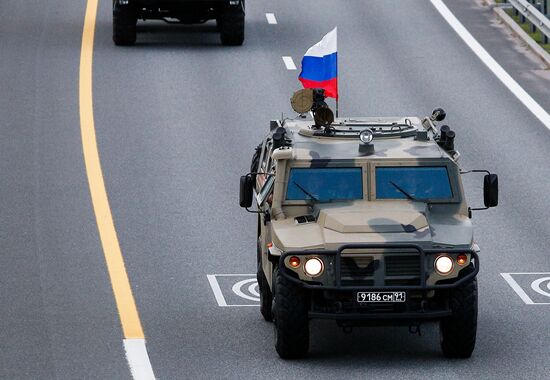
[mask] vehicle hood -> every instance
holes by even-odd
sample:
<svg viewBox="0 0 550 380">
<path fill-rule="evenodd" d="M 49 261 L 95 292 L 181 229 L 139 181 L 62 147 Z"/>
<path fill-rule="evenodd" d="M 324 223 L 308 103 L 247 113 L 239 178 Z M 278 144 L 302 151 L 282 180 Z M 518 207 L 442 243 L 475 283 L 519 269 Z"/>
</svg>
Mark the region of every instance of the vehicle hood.
<svg viewBox="0 0 550 380">
<path fill-rule="evenodd" d="M 414 243 L 426 247 L 471 246 L 473 239 L 473 229 L 469 218 L 458 214 L 446 212 L 432 212 L 427 204 L 417 202 L 397 201 L 399 202 L 368 202 L 320 205 L 314 207 L 313 214 L 317 218 L 313 223 L 298 224 L 294 217 L 288 217 L 282 220 L 273 220 L 272 225 L 272 239 L 274 244 L 284 251 L 292 250 L 319 249 L 335 249 L 344 244 L 373 243 Z"/>
<path fill-rule="evenodd" d="M 418 231 L 424 229 L 429 225 L 424 214 L 415 210 L 353 210 L 331 209 L 320 210 L 318 220 L 318 224 L 326 229 L 341 233 L 397 233 Z"/>
</svg>

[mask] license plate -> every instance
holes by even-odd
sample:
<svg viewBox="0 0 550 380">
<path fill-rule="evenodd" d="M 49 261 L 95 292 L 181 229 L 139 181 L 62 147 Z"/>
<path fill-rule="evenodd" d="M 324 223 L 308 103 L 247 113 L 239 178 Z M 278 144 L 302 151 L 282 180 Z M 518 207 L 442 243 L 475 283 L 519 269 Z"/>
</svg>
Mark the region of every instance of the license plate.
<svg viewBox="0 0 550 380">
<path fill-rule="evenodd" d="M 399 291 L 397 292 L 357 292 L 357 302 L 362 303 L 387 303 L 406 302 L 406 292 Z"/>
</svg>

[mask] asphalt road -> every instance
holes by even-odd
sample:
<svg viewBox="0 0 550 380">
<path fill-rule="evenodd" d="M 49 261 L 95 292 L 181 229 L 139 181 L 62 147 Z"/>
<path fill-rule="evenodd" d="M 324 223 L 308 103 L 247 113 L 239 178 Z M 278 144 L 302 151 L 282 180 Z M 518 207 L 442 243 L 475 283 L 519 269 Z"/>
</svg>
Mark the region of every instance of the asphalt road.
<svg viewBox="0 0 550 380">
<path fill-rule="evenodd" d="M 350 2 L 318 1 L 247 1 L 246 42 L 241 48 L 220 47 L 213 22 L 202 26 L 175 26 L 158 23 L 140 24 L 137 46 L 129 48 L 114 47 L 111 40 L 111 2 L 102 0 L 98 12 L 94 58 L 94 109 L 99 151 L 115 224 L 146 338 L 151 364 L 158 379 L 233 378 L 547 378 L 550 371 L 550 305 L 526 305 L 499 274 L 509 272 L 550 272 L 549 234 L 550 132 L 490 73 L 427 0 Z M 272 326 L 262 320 L 256 307 L 218 307 L 206 274 L 252 274 L 255 270 L 255 217 L 238 208 L 238 177 L 247 171 L 253 149 L 268 130 L 269 120 L 291 112 L 288 97 L 299 87 L 298 72 L 286 70 L 281 56 L 292 56 L 298 66 L 303 52 L 336 25 L 339 29 L 340 115 L 426 115 L 435 107 L 446 108 L 464 168 L 485 168 L 500 174 L 500 207 L 473 215 L 481 254 L 478 342 L 472 359 L 462 361 L 446 360 L 440 353 L 436 326 L 424 326 L 422 336 L 410 335 L 406 328 L 363 328 L 346 335 L 332 323 L 313 322 L 311 356 L 307 360 L 284 362 L 274 352 Z M 4 252 L 0 256 L 0 378 L 20 379 L 130 378 L 122 344 L 122 333 L 93 213 L 82 154 L 78 101 L 78 73 L 85 0 L 5 0 L 0 5 L 0 171 L 2 175 L 0 233 Z M 490 16 L 472 0 L 446 0 L 453 11 L 509 72 L 550 112 L 550 84 L 536 64 L 524 56 L 499 28 L 479 25 Z M 481 204 L 481 178 L 464 177 L 471 202 Z M 268 25 L 265 12 L 274 12 L 278 25 Z M 219 279 L 224 292 L 231 293 L 229 281 Z"/>
</svg>

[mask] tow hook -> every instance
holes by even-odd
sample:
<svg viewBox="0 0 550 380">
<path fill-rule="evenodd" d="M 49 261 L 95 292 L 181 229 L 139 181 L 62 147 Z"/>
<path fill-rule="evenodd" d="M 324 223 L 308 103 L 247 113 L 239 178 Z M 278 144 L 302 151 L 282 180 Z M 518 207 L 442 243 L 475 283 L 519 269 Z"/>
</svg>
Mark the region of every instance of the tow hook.
<svg viewBox="0 0 550 380">
<path fill-rule="evenodd" d="M 418 336 L 422 336 L 421 331 L 421 324 L 414 324 L 409 326 L 409 333 L 412 334 L 417 334 Z"/>
</svg>

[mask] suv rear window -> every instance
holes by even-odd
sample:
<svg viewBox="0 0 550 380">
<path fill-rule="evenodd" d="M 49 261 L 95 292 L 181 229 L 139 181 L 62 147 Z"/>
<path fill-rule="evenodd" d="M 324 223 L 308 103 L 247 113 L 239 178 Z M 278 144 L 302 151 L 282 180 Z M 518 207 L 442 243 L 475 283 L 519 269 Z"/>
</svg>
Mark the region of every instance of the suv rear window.
<svg viewBox="0 0 550 380">
<path fill-rule="evenodd" d="M 453 196 L 446 166 L 428 167 L 430 166 L 419 166 L 415 167 L 376 167 L 376 199 L 404 199 L 427 200 L 438 200 L 451 199 Z"/>
<path fill-rule="evenodd" d="M 289 177 L 286 200 L 311 200 L 321 202 L 327 202 L 339 200 L 350 200 L 363 199 L 362 168 L 357 167 L 351 168 L 292 168 Z"/>
</svg>

